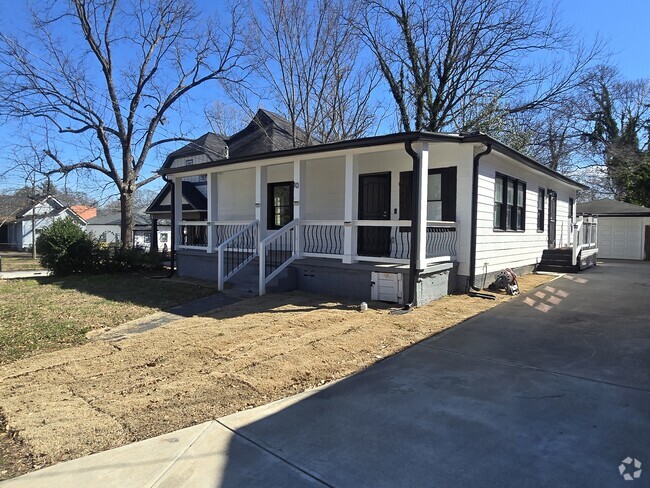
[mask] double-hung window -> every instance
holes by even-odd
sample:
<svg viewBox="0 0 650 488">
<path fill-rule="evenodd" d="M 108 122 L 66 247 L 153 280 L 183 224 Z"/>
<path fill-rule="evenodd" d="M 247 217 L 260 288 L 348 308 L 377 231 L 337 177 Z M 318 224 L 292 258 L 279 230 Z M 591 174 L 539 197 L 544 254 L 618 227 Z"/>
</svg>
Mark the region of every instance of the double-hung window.
<svg viewBox="0 0 650 488">
<path fill-rule="evenodd" d="M 521 231 L 525 230 L 525 207 L 526 183 L 511 177 L 497 173 L 495 177 L 493 224 L 495 230 L 514 231 Z"/>
<path fill-rule="evenodd" d="M 545 188 L 538 188 L 537 215 L 537 230 L 541 232 L 545 231 L 544 230 L 545 212 Z"/>
</svg>

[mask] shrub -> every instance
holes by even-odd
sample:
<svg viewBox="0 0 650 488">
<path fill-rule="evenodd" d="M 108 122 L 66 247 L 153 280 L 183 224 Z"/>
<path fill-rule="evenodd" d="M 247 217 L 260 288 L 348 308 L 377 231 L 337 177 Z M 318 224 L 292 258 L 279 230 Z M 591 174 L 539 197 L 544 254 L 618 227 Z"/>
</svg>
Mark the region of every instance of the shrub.
<svg viewBox="0 0 650 488">
<path fill-rule="evenodd" d="M 37 248 L 41 254 L 41 264 L 56 275 L 64 275 L 74 273 L 103 273 L 128 272 L 149 269 L 161 269 L 163 257 L 157 253 L 150 253 L 138 248 L 125 249 L 120 247 L 106 246 L 100 243 L 82 229 L 70 218 L 55 221 L 51 226 L 43 230 L 37 242 Z"/>
<path fill-rule="evenodd" d="M 42 265 L 57 275 L 63 275 L 82 271 L 92 262 L 95 244 L 92 238 L 82 229 L 76 223 L 71 217 L 57 220 L 43 230 L 37 240 L 37 248 L 41 256 L 40 260 Z"/>
</svg>

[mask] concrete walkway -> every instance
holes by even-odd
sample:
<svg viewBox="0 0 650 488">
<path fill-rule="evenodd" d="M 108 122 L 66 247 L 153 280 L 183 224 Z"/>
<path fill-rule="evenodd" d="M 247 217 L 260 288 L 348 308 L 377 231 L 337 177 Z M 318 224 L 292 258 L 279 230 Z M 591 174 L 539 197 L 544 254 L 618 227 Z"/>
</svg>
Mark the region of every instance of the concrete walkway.
<svg viewBox="0 0 650 488">
<path fill-rule="evenodd" d="M 609 262 L 579 274 L 568 275 L 421 343 L 358 374 L 312 392 L 145 441 L 48 468 L 4 483 L 2 487 L 181 487 L 300 486 L 375 487 L 392 486 L 490 487 L 577 486 L 593 487 L 650 486 L 650 263 Z M 643 464 L 642 473 L 635 466 L 635 460 Z"/>
<path fill-rule="evenodd" d="M 0 272 L 0 279 L 19 279 L 39 277 L 50 276 L 52 273 L 48 270 L 27 270 L 25 271 L 10 271 Z"/>
<path fill-rule="evenodd" d="M 188 302 L 169 309 L 167 311 L 159 312 L 119 325 L 107 331 L 96 330 L 88 333 L 87 337 L 92 340 L 115 341 L 123 340 L 131 335 L 142 333 L 184 318 L 205 314 L 236 302 L 240 301 L 240 298 L 222 293 L 217 293 Z"/>
</svg>

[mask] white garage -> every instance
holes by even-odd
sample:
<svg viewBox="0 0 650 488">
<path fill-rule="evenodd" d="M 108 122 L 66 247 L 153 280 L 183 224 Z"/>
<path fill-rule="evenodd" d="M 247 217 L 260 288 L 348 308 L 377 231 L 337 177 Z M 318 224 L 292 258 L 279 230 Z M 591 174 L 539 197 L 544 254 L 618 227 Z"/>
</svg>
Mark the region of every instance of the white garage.
<svg viewBox="0 0 650 488">
<path fill-rule="evenodd" d="M 650 259 L 650 208 L 643 207 L 612 200 L 598 200 L 577 205 L 577 214 L 598 215 L 598 258 L 638 260 Z"/>
</svg>

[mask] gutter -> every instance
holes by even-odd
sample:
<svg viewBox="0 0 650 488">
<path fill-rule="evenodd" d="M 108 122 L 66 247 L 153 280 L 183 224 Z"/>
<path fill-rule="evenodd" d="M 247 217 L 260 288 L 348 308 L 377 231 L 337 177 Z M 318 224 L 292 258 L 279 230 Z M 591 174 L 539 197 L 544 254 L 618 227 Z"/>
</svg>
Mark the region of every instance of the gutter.
<svg viewBox="0 0 650 488">
<path fill-rule="evenodd" d="M 413 173 L 411 204 L 412 213 L 411 218 L 411 237 L 409 263 L 409 302 L 404 306 L 404 310 L 410 310 L 415 307 L 417 296 L 417 284 L 420 270 L 417 269 L 417 259 L 419 255 L 420 231 L 421 231 L 419 223 L 421 212 L 420 204 L 421 198 L 421 187 L 420 182 L 422 177 L 420 159 L 419 154 L 412 149 L 412 141 L 408 140 L 405 143 L 405 150 L 411 157 L 413 161 Z"/>
<path fill-rule="evenodd" d="M 477 236 L 478 192 L 479 169 L 481 157 L 490 154 L 492 150 L 492 143 L 484 143 L 486 147 L 485 150 L 476 154 L 473 159 L 472 194 L 470 246 L 470 267 L 469 288 L 468 295 L 470 296 L 494 300 L 497 298 L 492 294 L 480 293 L 480 289 L 475 285 L 476 273 L 476 258 Z"/>
<path fill-rule="evenodd" d="M 169 273 L 167 277 L 170 278 L 174 276 L 175 270 L 175 254 L 176 250 L 175 247 L 177 227 L 175 221 L 175 185 L 173 179 L 168 179 L 168 177 L 163 174 L 162 177 L 163 180 L 171 185 L 171 195 L 170 193 L 171 201 L 171 233 L 170 237 L 171 241 L 170 248 L 170 269 Z"/>
</svg>

